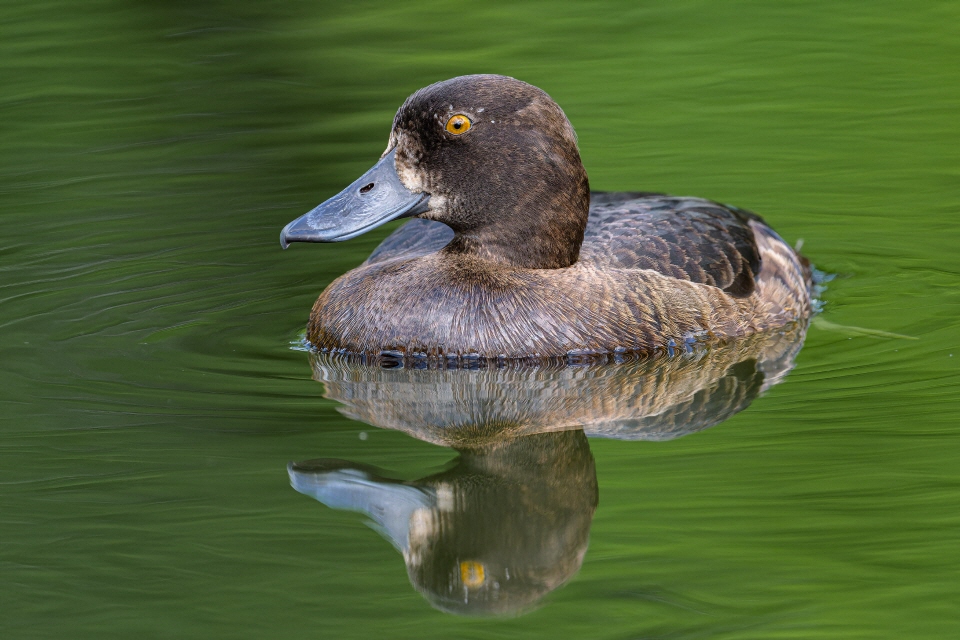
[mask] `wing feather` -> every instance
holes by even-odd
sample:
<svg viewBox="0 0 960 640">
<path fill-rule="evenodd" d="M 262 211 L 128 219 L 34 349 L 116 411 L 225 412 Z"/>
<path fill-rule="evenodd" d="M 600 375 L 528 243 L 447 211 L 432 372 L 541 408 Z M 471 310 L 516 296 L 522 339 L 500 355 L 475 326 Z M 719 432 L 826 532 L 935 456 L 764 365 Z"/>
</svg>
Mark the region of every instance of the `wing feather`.
<svg viewBox="0 0 960 640">
<path fill-rule="evenodd" d="M 581 258 L 599 267 L 651 269 L 672 277 L 715 286 L 736 297 L 748 296 L 753 292 L 761 264 L 759 248 L 749 221 L 758 217 L 747 212 L 703 199 L 628 193 L 602 193 L 593 197 Z"/>
</svg>

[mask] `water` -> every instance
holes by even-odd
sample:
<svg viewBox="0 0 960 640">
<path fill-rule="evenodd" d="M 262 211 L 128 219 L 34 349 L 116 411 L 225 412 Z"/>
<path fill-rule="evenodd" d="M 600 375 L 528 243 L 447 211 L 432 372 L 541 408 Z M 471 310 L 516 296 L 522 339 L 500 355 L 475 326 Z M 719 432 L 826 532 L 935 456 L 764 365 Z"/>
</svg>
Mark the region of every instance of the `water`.
<svg viewBox="0 0 960 640">
<path fill-rule="evenodd" d="M 958 635 L 958 425 L 960 144 L 960 11 L 951 3 L 732 4 L 498 3 L 481 8 L 426 2 L 410 5 L 318 3 L 136 3 L 96 0 L 86 3 L 38 2 L 0 8 L 0 187 L 4 234 L 0 249 L 0 385 L 4 407 L 0 423 L 0 633 L 11 638 L 162 637 L 527 637 L 559 632 L 575 637 L 791 638 L 796 637 L 942 638 Z M 410 92 L 433 81 L 473 71 L 506 73 L 543 87 L 563 106 L 579 134 L 583 158 L 595 189 L 643 189 L 704 196 L 756 210 L 827 272 L 838 274 L 824 295 L 825 307 L 786 378 L 718 427 L 666 441 L 629 441 L 568 435 L 580 460 L 593 459 L 598 495 L 581 564 L 522 617 L 464 618 L 435 610 L 410 582 L 401 554 L 354 512 L 330 509 L 290 488 L 287 462 L 332 457 L 413 485 L 428 477 L 455 478 L 473 462 L 450 448 L 344 417 L 314 375 L 309 354 L 291 349 L 322 286 L 364 259 L 389 228 L 338 246 L 277 246 L 280 227 L 353 180 L 383 152 L 393 112 Z"/>
</svg>

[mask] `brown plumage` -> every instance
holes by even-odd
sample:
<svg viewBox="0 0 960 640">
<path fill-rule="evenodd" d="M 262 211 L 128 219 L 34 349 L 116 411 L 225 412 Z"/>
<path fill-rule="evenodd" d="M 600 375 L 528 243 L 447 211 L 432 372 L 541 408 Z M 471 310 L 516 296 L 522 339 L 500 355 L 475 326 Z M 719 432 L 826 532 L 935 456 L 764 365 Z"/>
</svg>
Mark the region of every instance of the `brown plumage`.
<svg viewBox="0 0 960 640">
<path fill-rule="evenodd" d="M 804 320 L 810 313 L 810 275 L 804 261 L 756 215 L 702 199 L 631 193 L 591 194 L 572 128 L 561 109 L 542 90 L 503 76 L 466 76 L 429 86 L 410 97 L 397 113 L 385 158 L 391 158 L 405 198 L 420 198 L 402 209 L 420 217 L 394 232 L 360 267 L 335 280 L 316 301 L 308 327 L 308 340 L 319 349 L 373 354 L 385 352 L 432 357 L 522 357 L 621 351 L 657 353 L 685 343 L 726 340 Z M 289 224 L 282 241 L 350 238 L 390 217 L 334 237 L 325 229 L 322 239 L 296 235 Z M 452 134 L 445 125 L 456 113 L 472 122 L 467 133 Z M 327 202 L 309 215 L 329 216 Z"/>
</svg>

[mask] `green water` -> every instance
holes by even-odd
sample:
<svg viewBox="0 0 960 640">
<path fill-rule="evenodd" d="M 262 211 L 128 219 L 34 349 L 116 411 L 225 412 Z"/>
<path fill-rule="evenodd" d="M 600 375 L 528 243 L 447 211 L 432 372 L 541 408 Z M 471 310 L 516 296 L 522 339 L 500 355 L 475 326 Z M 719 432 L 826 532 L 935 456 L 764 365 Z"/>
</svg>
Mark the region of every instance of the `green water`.
<svg viewBox="0 0 960 640">
<path fill-rule="evenodd" d="M 945 638 L 960 635 L 960 400 L 960 231 L 960 8 L 954 3 L 493 3 L 154 2 L 39 0 L 0 7 L 0 210 L 3 222 L 0 262 L 0 635 L 5 638 L 382 637 Z M 278 247 L 281 226 L 352 181 L 383 152 L 393 112 L 410 92 L 433 81 L 472 72 L 508 73 L 544 88 L 562 105 L 576 128 L 592 187 L 700 195 L 755 210 L 835 278 L 789 377 L 721 426 L 665 442 L 590 439 L 599 496 L 581 569 L 521 618 L 463 618 L 437 611 L 410 585 L 402 556 L 355 513 L 328 508 L 290 488 L 286 464 L 315 458 L 340 458 L 412 482 L 435 473 L 452 478 L 466 462 L 449 448 L 345 418 L 313 377 L 308 353 L 291 349 L 322 286 L 361 261 L 390 230 L 384 228 L 343 245 Z M 844 327 L 903 334 L 899 339 Z"/>
</svg>

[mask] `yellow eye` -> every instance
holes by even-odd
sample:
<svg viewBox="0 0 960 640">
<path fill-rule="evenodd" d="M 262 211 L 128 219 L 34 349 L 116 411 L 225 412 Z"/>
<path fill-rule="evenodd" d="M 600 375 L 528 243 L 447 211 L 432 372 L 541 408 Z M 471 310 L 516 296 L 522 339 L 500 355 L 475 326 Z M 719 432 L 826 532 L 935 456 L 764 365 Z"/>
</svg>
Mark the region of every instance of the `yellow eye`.
<svg viewBox="0 0 960 640">
<path fill-rule="evenodd" d="M 483 564 L 475 561 L 465 561 L 460 563 L 461 580 L 463 584 L 469 588 L 476 588 L 483 585 L 485 581 L 485 572 Z"/>
<path fill-rule="evenodd" d="M 456 135 L 461 135 L 470 129 L 472 125 L 470 120 L 466 115 L 458 114 L 451 117 L 447 122 L 445 126 L 445 130 L 450 133 Z"/>
</svg>

